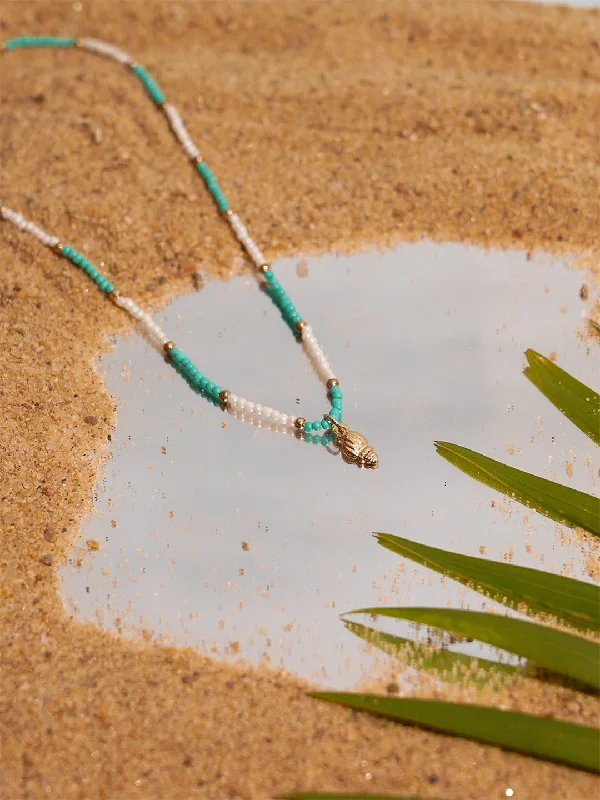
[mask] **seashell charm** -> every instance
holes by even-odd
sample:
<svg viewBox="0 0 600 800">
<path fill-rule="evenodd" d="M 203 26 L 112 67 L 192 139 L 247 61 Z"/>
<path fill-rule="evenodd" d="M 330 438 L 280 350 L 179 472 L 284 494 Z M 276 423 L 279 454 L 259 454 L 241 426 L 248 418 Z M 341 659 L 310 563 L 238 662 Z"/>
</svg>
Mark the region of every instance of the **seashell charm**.
<svg viewBox="0 0 600 800">
<path fill-rule="evenodd" d="M 348 429 L 348 427 L 339 423 L 328 415 L 324 417 L 332 424 L 332 429 L 336 436 L 336 442 L 340 448 L 343 459 L 349 463 L 356 463 L 359 467 L 363 467 L 375 469 L 378 467 L 378 457 L 375 451 L 363 435 L 355 431 Z"/>
</svg>

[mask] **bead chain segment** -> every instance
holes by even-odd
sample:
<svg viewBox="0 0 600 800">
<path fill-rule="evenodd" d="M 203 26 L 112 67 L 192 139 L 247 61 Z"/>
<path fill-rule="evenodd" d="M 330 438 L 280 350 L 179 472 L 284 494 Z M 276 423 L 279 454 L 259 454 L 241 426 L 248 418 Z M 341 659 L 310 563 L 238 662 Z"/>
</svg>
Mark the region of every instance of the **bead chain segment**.
<svg viewBox="0 0 600 800">
<path fill-rule="evenodd" d="M 302 343 L 303 348 L 318 376 L 326 383 L 332 406 L 328 416 L 341 423 L 342 418 L 343 396 L 329 363 L 311 329 L 302 319 L 291 300 L 266 262 L 263 254 L 237 213 L 231 210 L 227 199 L 212 171 L 204 161 L 186 128 L 175 106 L 167 102 L 161 89 L 149 73 L 128 54 L 112 44 L 93 38 L 25 37 L 11 39 L 2 46 L 3 50 L 32 47 L 78 47 L 112 59 L 128 67 L 140 81 L 153 101 L 164 113 L 174 134 L 189 159 L 195 163 L 195 167 L 236 237 L 264 278 L 266 292 L 281 314 L 284 321 Z M 58 238 L 49 234 L 11 209 L 0 206 L 1 217 L 34 236 L 81 268 L 115 304 L 131 315 L 142 327 L 153 344 L 165 349 L 175 369 L 193 389 L 217 405 L 224 404 L 234 416 L 249 416 L 283 428 L 291 427 L 308 432 L 321 430 L 330 431 L 331 423 L 325 419 L 308 422 L 302 417 L 294 417 L 234 395 L 208 380 L 182 351 L 175 347 L 155 321 L 130 298 L 121 296 L 110 281 L 103 275 L 82 255 L 69 245 L 61 245 Z M 326 444 L 334 438 L 332 432 L 318 438 Z"/>
</svg>

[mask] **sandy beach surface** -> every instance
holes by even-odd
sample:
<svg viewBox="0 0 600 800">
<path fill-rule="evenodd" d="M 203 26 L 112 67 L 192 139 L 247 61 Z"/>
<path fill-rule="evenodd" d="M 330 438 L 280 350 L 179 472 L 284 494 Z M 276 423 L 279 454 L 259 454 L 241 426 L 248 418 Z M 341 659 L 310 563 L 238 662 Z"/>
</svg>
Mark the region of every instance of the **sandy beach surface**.
<svg viewBox="0 0 600 800">
<path fill-rule="evenodd" d="M 20 2 L 1 3 L 1 39 L 27 34 L 95 36 L 123 47 L 147 67 L 179 109 L 202 152 L 268 257 L 388 245 L 401 239 L 431 238 L 578 255 L 589 267 L 598 255 L 600 13 L 509 2 L 189 2 Z M 5 798 L 264 798 L 292 790 L 366 791 L 455 799 L 504 798 L 510 786 L 516 798 L 596 798 L 596 777 L 484 746 L 355 715 L 308 699 L 300 682 L 267 670 L 221 664 L 189 650 L 134 645 L 72 620 L 63 609 L 55 572 L 92 504 L 92 491 L 117 411 L 93 365 L 111 333 L 125 333 L 128 323 L 83 275 L 30 237 L 3 223 L 0 280 L 0 479 L 2 672 L 0 690 L 2 730 L 1 796 Z M 155 309 L 176 293 L 192 291 L 195 270 L 224 275 L 246 268 L 230 232 L 139 84 L 117 64 L 85 52 L 36 49 L 1 54 L 1 201 L 87 254 L 124 292 Z M 496 692 L 431 687 L 430 694 L 474 700 L 589 724 L 598 722 L 598 701 L 567 689 L 523 680 Z"/>
</svg>

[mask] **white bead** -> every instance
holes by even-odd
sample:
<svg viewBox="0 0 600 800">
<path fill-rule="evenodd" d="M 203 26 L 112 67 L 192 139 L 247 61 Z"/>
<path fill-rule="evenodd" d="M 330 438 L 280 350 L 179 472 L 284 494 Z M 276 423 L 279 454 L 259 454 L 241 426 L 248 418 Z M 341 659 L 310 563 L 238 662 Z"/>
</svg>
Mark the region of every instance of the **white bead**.
<svg viewBox="0 0 600 800">
<path fill-rule="evenodd" d="M 261 404 L 255 403 L 254 406 L 254 410 L 256 415 L 259 416 L 262 414 L 262 410 L 263 408 Z"/>
<path fill-rule="evenodd" d="M 53 246 L 59 242 L 58 237 L 52 236 L 44 231 L 34 223 L 25 219 L 22 215 L 8 208 L 2 207 L 2 218 L 11 222 L 21 230 L 31 233 L 34 236 L 46 246 Z"/>
<path fill-rule="evenodd" d="M 255 426 L 254 427 L 261 428 L 286 435 L 295 431 L 294 421 L 295 417 L 277 411 L 268 407 L 266 409 L 259 404 L 255 404 L 243 398 L 239 398 L 235 395 L 230 395 L 228 402 L 227 412 L 239 420 Z M 241 408 L 239 404 L 240 399 L 245 403 L 245 407 Z M 261 409 L 262 413 L 262 417 L 257 413 L 257 409 Z"/>
<path fill-rule="evenodd" d="M 145 330 L 150 339 L 162 346 L 170 339 L 158 324 L 154 321 L 150 315 L 142 309 L 130 298 L 123 296 L 116 297 L 116 305 L 126 311 L 140 323 Z"/>
<path fill-rule="evenodd" d="M 198 149 L 193 143 L 191 138 L 185 127 L 181 118 L 176 108 L 172 105 L 167 103 L 162 107 L 169 120 L 172 129 L 175 135 L 183 147 L 187 155 L 191 160 L 195 160 L 200 154 Z"/>
<path fill-rule="evenodd" d="M 328 360 L 315 337 L 310 326 L 306 326 L 302 333 L 302 345 L 313 367 L 321 379 L 326 382 L 335 375 L 332 370 Z"/>
<path fill-rule="evenodd" d="M 226 216 L 236 236 L 248 253 L 256 265 L 260 266 L 266 262 L 264 256 L 256 244 L 250 236 L 244 224 L 236 213 L 232 212 Z"/>
<path fill-rule="evenodd" d="M 123 64 L 133 64 L 134 60 L 126 53 L 115 46 L 109 43 L 89 37 L 85 37 L 79 40 L 81 46 L 86 49 L 111 58 Z"/>
</svg>

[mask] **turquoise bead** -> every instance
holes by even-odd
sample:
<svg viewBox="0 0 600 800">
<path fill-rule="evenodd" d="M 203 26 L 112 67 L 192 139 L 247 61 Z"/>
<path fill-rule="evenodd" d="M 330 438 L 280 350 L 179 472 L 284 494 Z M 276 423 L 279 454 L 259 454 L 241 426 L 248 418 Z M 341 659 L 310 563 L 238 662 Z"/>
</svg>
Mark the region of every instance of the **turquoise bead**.
<svg viewBox="0 0 600 800">
<path fill-rule="evenodd" d="M 296 323 L 302 319 L 301 315 L 297 311 L 292 301 L 270 268 L 268 271 L 264 273 L 264 277 L 268 285 L 267 293 L 274 304 L 280 311 L 283 319 L 293 333 L 297 334 Z"/>
<path fill-rule="evenodd" d="M 198 172 L 204 180 L 216 203 L 220 211 L 225 211 L 230 207 L 227 199 L 220 187 L 216 178 L 204 161 L 196 162 L 196 168 Z"/>
<path fill-rule="evenodd" d="M 304 426 L 304 430 L 305 432 L 309 432 L 313 430 L 313 423 L 307 421 Z"/>
<path fill-rule="evenodd" d="M 228 201 L 224 194 L 220 191 L 215 195 L 215 199 L 218 207 L 221 212 L 227 211 L 229 207 Z"/>
<path fill-rule="evenodd" d="M 132 72 L 140 79 L 153 101 L 158 105 L 159 105 L 165 102 L 165 96 L 155 81 L 141 65 L 137 64 L 131 67 Z"/>
<path fill-rule="evenodd" d="M 112 292 L 115 288 L 113 284 L 103 275 L 82 255 L 68 245 L 64 245 L 62 251 L 62 255 L 67 258 L 73 263 L 81 268 L 98 286 L 103 292 L 108 293 Z"/>
<path fill-rule="evenodd" d="M 330 431 L 331 427 L 331 422 L 330 424 L 329 420 L 323 420 L 321 424 L 322 424 L 322 428 L 327 431 Z"/>
<path fill-rule="evenodd" d="M 5 45 L 5 50 L 10 50 L 22 47 L 34 47 L 38 46 L 55 47 L 69 47 L 74 46 L 76 42 L 76 38 L 46 37 L 25 36 L 9 40 Z"/>
<path fill-rule="evenodd" d="M 201 393 L 211 402 L 218 407 L 221 403 L 219 395 L 223 388 L 208 380 L 198 369 L 191 360 L 180 349 L 175 347 L 170 352 L 171 363 L 174 368 L 186 381 L 194 391 Z"/>
</svg>

